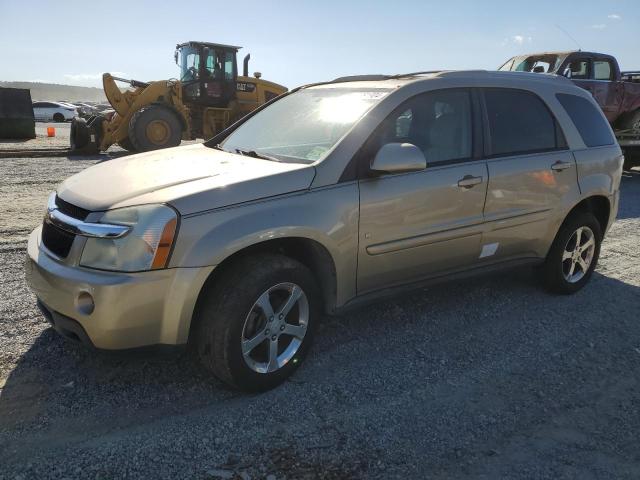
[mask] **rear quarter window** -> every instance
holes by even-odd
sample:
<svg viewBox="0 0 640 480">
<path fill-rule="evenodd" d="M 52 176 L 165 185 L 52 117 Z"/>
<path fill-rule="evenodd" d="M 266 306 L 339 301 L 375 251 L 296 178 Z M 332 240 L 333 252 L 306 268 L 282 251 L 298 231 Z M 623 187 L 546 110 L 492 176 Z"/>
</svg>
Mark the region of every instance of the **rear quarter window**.
<svg viewBox="0 0 640 480">
<path fill-rule="evenodd" d="M 576 127 L 585 145 L 589 147 L 595 147 L 615 144 L 615 140 L 611 132 L 609 125 L 604 116 L 598 108 L 586 99 L 576 95 L 557 93 L 556 97 L 567 113 Z"/>
</svg>

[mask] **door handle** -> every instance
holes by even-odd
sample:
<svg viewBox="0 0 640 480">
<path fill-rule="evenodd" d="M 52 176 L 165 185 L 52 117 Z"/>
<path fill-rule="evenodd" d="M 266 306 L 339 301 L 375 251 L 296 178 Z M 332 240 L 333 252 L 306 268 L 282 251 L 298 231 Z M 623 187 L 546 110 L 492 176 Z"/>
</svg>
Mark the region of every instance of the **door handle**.
<svg viewBox="0 0 640 480">
<path fill-rule="evenodd" d="M 573 166 L 574 165 L 570 162 L 556 161 L 551 167 L 552 170 L 557 171 L 562 171 L 569 168 Z"/>
<path fill-rule="evenodd" d="M 467 189 L 471 188 L 476 185 L 480 184 L 483 180 L 483 176 L 478 176 L 466 175 L 461 179 L 457 182 L 458 187 Z"/>
</svg>

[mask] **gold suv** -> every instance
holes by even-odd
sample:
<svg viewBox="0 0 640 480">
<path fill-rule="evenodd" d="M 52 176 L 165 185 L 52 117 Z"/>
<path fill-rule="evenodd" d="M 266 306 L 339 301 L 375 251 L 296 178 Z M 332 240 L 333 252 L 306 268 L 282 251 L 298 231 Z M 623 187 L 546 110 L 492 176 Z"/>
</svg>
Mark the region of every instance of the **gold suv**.
<svg viewBox="0 0 640 480">
<path fill-rule="evenodd" d="M 60 334 L 99 349 L 125 349 L 155 345 L 193 345 L 206 367 L 230 385 L 247 390 L 264 390 L 277 385 L 297 368 L 307 351 L 320 317 L 425 282 L 522 263 L 537 263 L 545 285 L 554 292 L 572 293 L 586 285 L 595 267 L 602 238 L 616 216 L 623 158 L 606 119 L 590 95 L 564 78 L 522 73 L 470 71 L 390 76 L 351 77 L 296 89 L 267 104 L 206 143 L 145 153 L 100 163 L 64 181 L 51 196 L 43 224 L 32 233 L 28 241 L 27 278 L 45 315 Z"/>
</svg>

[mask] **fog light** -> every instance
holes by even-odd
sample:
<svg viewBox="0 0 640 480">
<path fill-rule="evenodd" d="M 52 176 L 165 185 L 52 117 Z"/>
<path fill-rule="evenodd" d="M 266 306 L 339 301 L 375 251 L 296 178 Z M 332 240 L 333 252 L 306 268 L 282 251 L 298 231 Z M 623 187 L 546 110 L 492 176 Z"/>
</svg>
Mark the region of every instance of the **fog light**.
<svg viewBox="0 0 640 480">
<path fill-rule="evenodd" d="M 83 291 L 77 296 L 76 301 L 76 308 L 79 313 L 86 315 L 90 315 L 94 310 L 95 306 L 93 298 L 89 292 Z"/>
</svg>

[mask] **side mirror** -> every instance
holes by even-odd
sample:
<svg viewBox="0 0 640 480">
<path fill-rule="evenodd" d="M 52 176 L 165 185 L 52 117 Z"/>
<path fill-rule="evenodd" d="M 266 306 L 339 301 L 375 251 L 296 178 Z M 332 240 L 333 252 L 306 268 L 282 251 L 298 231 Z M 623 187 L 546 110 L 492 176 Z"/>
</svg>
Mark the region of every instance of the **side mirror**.
<svg viewBox="0 0 640 480">
<path fill-rule="evenodd" d="M 422 151 L 414 145 L 409 143 L 389 143 L 382 146 L 373 160 L 370 169 L 377 172 L 394 173 L 420 171 L 425 169 L 427 165 L 426 159 Z"/>
<path fill-rule="evenodd" d="M 262 75 L 261 72 L 254 72 L 254 77 L 258 79 L 260 79 Z"/>
<path fill-rule="evenodd" d="M 568 67 L 563 71 L 562 75 L 566 77 L 567 78 L 571 79 L 572 75 L 572 72 L 570 68 Z"/>
<path fill-rule="evenodd" d="M 178 64 L 178 56 L 179 54 L 177 49 L 174 53 L 174 59 L 177 66 Z"/>
</svg>

